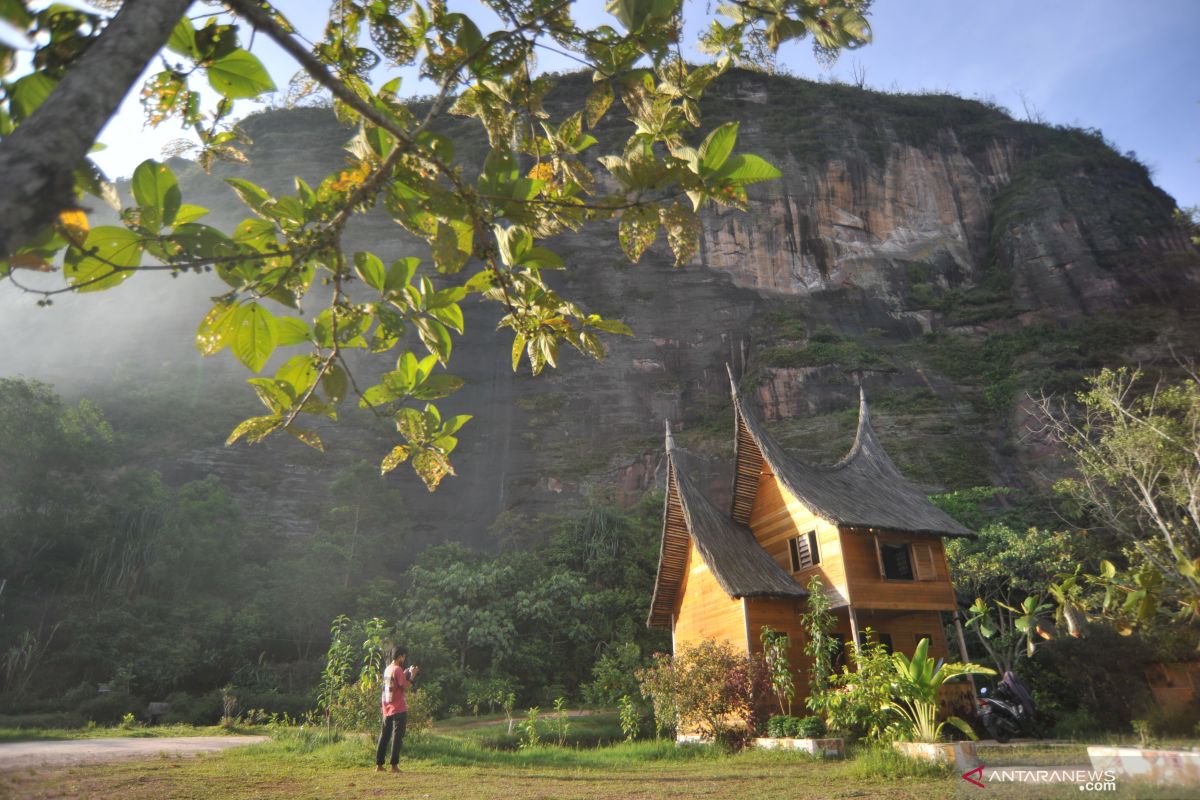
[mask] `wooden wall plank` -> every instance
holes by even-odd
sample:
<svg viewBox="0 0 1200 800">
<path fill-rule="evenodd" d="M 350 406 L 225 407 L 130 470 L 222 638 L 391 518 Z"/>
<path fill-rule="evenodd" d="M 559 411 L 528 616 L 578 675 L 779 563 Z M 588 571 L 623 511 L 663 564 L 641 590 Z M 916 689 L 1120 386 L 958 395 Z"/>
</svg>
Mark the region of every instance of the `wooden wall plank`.
<svg viewBox="0 0 1200 800">
<path fill-rule="evenodd" d="M 680 601 L 675 612 L 675 644 L 676 648 L 685 643 L 693 643 L 705 638 L 727 641 L 743 652 L 747 652 L 745 617 L 741 600 L 732 598 L 719 585 L 693 543 L 690 549 Z"/>
</svg>

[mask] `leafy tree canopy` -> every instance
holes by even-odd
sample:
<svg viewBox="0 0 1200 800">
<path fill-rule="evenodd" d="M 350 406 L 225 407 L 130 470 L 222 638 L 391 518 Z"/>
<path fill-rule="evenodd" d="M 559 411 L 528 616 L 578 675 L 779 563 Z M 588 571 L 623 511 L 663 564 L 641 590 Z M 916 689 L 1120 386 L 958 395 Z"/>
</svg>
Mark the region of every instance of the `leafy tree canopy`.
<svg viewBox="0 0 1200 800">
<path fill-rule="evenodd" d="M 26 54 L 0 43 L 0 177 L 0 275 L 50 304 L 57 293 L 109 291 L 139 271 L 215 272 L 227 286 L 198 325 L 197 346 L 207 356 L 227 349 L 256 376 L 248 379 L 267 412 L 239 423 L 227 440 L 256 442 L 281 430 L 318 449 L 323 443 L 302 418 L 336 419 L 346 397 L 390 421 L 396 434 L 380 465 L 385 473 L 408 461 L 432 491 L 453 469 L 449 458 L 468 416 L 443 417 L 434 403 L 463 385 L 448 369 L 456 337 L 467 330 L 461 301 L 475 294 L 504 308 L 499 325 L 513 332 L 512 365 L 526 362 L 534 374 L 557 364 L 562 344 L 597 358 L 605 353 L 601 335 L 630 333 L 623 323 L 597 315 L 551 288 L 544 274 L 572 267 L 548 244 L 552 236 L 603 220 L 618 220 L 619 245 L 634 263 L 663 231 L 679 265 L 696 252 L 700 211 L 709 204 L 745 208 L 747 186 L 780 174 L 759 156 L 736 151 L 738 124 L 727 123 L 701 135 L 700 96 L 727 67 L 771 53 L 783 42 L 807 37 L 827 56 L 868 41 L 867 0 L 736 0 L 721 7 L 700 41 L 714 61 L 693 67 L 682 60 L 683 0 L 609 0 L 603 25 L 581 25 L 569 0 L 484 0 L 503 25 L 489 32 L 441 0 L 349 0 L 335 4 L 322 37 L 304 41 L 281 10 L 256 0 L 227 0 L 215 15 L 184 0 L 130 0 L 97 4 L 103 11 L 0 0 L 0 20 L 27 37 Z M 255 35 L 271 38 L 300 68 L 290 95 L 327 90 L 339 119 L 357 128 L 345 167 L 312 186 L 297 177 L 293 193 L 276 195 L 242 178 L 227 180 L 249 214 L 230 231 L 205 223 L 208 210 L 188 203 L 168 166 L 148 159 L 132 175 L 133 207 L 121 209 L 121 225 L 92 225 L 85 208 L 87 193 L 116 203 L 114 189 L 87 157 L 101 129 L 147 64 L 162 64 L 141 90 L 149 124 L 180 121 L 199 137 L 199 163 L 244 159 L 232 119 L 239 104 L 275 90 L 274 81 L 246 44 Z M 371 251 L 346 252 L 341 238 L 352 216 L 379 207 L 429 248 L 387 264 Z M 541 103 L 552 83 L 532 70 L 539 49 L 558 50 L 593 71 L 594 87 L 561 119 L 551 118 Z M 475 118 L 487 133 L 489 150 L 481 165 L 464 163 L 455 140 L 432 129 L 431 122 L 446 113 Z M 591 161 L 594 128 L 619 100 L 634 125 L 622 148 Z M 399 78 L 370 83 L 378 68 L 416 68 L 439 87 L 430 102 L 418 108 L 401 101 Z M 365 350 L 387 360 L 376 383 L 356 381 L 346 362 L 350 350 Z M 59 272 L 62 284 L 29 286 L 26 270 Z M 262 371 L 280 348 L 296 348 L 271 375 Z"/>
</svg>

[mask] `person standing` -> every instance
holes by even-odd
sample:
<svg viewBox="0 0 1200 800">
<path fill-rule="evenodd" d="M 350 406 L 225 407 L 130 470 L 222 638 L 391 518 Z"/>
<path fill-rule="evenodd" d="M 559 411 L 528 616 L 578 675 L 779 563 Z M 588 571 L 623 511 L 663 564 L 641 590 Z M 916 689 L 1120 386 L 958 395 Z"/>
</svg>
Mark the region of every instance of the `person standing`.
<svg viewBox="0 0 1200 800">
<path fill-rule="evenodd" d="M 407 722 L 407 708 L 405 692 L 420 671 L 416 665 L 405 668 L 407 653 L 404 647 L 393 647 L 391 661 L 384 670 L 382 682 L 382 714 L 383 720 L 376 753 L 376 771 L 384 771 L 384 758 L 391 739 L 391 772 L 399 772 L 398 764 Z"/>
</svg>

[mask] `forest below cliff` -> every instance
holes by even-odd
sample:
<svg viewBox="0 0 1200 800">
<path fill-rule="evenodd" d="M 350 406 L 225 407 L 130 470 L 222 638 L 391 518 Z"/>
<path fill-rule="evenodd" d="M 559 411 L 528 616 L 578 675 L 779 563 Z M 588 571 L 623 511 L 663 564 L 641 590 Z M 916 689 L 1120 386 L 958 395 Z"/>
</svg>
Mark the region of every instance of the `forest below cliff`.
<svg viewBox="0 0 1200 800">
<path fill-rule="evenodd" d="M 535 379 L 509 371 L 507 342 L 477 308 L 477 331 L 455 354 L 467 385 L 446 408 L 476 414 L 456 458 L 459 473 L 432 496 L 410 477 L 376 475 L 377 436 L 365 414 L 342 420 L 324 456 L 290 441 L 224 449 L 223 438 L 256 405 L 238 370 L 220 358 L 201 363 L 190 341 L 209 290 L 198 276 L 140 278 L 101 297 L 69 297 L 47 310 L 9 292 L 0 298 L 0 484 L 0 629 L 6 712 L 44 712 L 115 719 L 131 707 L 169 698 L 181 719 L 210 720 L 220 713 L 220 687 L 233 685 L 246 705 L 298 712 L 310 706 L 335 617 L 391 619 L 440 687 L 445 711 L 468 702 L 468 689 L 490 680 L 508 681 L 526 703 L 546 703 L 558 694 L 613 700 L 605 675 L 625 672 L 666 641 L 644 627 L 661 534 L 660 445 L 663 419 L 700 459 L 717 500 L 725 491 L 733 440 L 726 363 L 783 444 L 826 461 L 843 454 L 854 433 L 858 382 L 865 386 L 881 438 L 900 468 L 932 493 L 1009 486 L 1015 493 L 988 497 L 969 524 L 1057 530 L 1080 523 L 1044 495 L 1063 464 L 1039 437 L 1028 394 L 1075 391 L 1099 367 L 1135 363 L 1168 371 L 1199 342 L 1200 259 L 1143 165 L 1112 150 L 1099 132 L 1033 125 L 981 102 L 936 95 L 902 96 L 735 71 L 706 96 L 705 124 L 742 118 L 742 146 L 771 158 L 785 177 L 751 192 L 752 212 L 708 215 L 698 256 L 679 271 L 661 242 L 635 268 L 620 262 L 611 229 L 586 233 L 560 243 L 576 268 L 561 278 L 571 293 L 635 329 L 600 364 L 567 357 L 561 370 Z M 174 161 L 188 198 L 225 217 L 234 206 L 221 177 L 237 174 L 275 190 L 336 168 L 348 133 L 325 108 L 268 111 L 244 121 L 251 163 L 205 174 L 189 162 Z M 380 213 L 352 227 L 352 236 L 395 258 L 415 247 Z M 1081 651 L 1047 674 L 1058 681 L 1092 657 Z M 624 124 L 613 115 L 596 130 L 603 144 Z M 562 76 L 559 96 L 578 91 L 579 76 Z M 119 691 L 96 697 L 100 682 Z"/>
</svg>

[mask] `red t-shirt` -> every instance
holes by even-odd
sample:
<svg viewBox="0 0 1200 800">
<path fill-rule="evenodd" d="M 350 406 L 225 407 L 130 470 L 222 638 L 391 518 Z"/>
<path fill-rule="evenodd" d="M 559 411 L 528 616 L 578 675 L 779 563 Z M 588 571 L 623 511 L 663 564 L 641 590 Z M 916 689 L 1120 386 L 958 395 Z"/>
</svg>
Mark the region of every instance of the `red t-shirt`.
<svg viewBox="0 0 1200 800">
<path fill-rule="evenodd" d="M 388 664 L 383 674 L 382 689 L 382 712 L 385 717 L 407 711 L 405 688 L 412 685 L 406 669 L 398 667 L 394 662 Z"/>
</svg>

